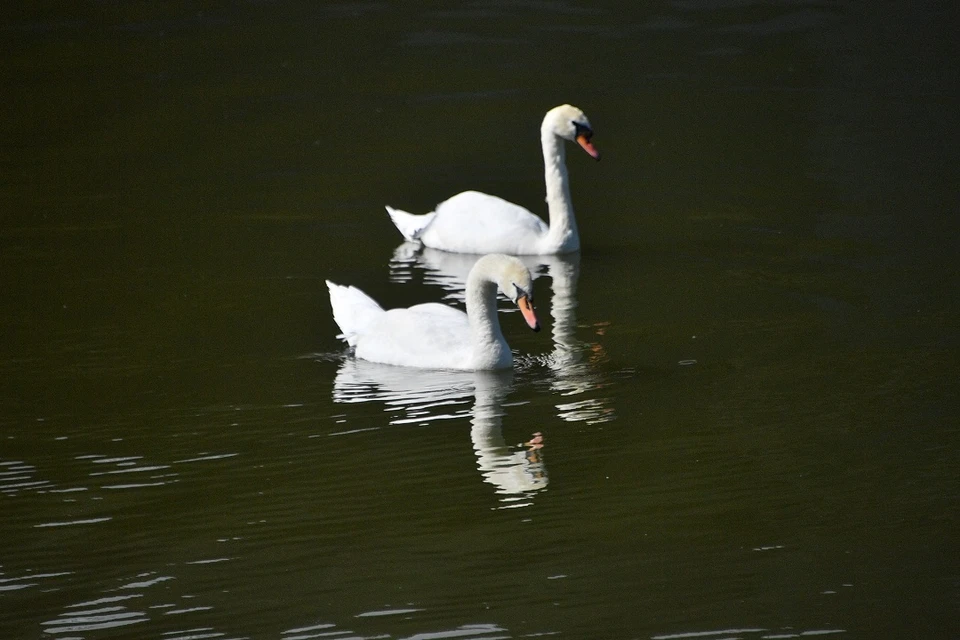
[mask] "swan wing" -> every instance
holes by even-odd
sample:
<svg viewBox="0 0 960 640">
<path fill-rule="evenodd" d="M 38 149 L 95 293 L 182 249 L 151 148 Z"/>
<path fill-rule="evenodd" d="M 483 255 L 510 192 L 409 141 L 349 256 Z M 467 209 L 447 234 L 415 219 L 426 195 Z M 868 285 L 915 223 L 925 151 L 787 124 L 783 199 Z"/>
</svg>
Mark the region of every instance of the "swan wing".
<svg viewBox="0 0 960 640">
<path fill-rule="evenodd" d="M 548 225 L 540 218 L 524 208 L 498 197 L 475 191 L 465 191 L 437 205 L 434 218 L 417 237 L 428 247 L 463 253 L 491 253 L 526 254 L 538 252 L 538 244 L 549 231 Z"/>
<path fill-rule="evenodd" d="M 376 362 L 405 366 L 460 369 L 470 368 L 472 354 L 469 325 L 466 314 L 459 310 L 437 303 L 427 303 L 404 309 L 393 309 L 385 312 L 370 325 L 357 345 L 356 357 Z"/>
</svg>

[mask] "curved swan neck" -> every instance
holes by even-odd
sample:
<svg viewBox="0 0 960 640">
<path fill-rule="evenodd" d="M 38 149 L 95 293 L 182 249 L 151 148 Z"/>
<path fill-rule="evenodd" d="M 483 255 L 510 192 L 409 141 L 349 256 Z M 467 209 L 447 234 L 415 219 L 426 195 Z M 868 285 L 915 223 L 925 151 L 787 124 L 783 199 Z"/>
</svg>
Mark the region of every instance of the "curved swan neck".
<svg viewBox="0 0 960 640">
<path fill-rule="evenodd" d="M 476 368 L 492 368 L 507 366 L 512 363 L 512 357 L 504 339 L 498 319 L 496 306 L 497 284 L 480 264 L 469 273 L 466 289 L 466 309 L 470 330 L 470 336 Z"/>
<path fill-rule="evenodd" d="M 541 129 L 541 140 L 544 159 L 546 194 L 549 216 L 549 232 L 547 236 L 550 247 L 560 250 L 573 251 L 579 248 L 579 238 L 570 193 L 569 180 L 565 160 L 566 153 L 564 140 L 555 134 L 545 121 Z"/>
</svg>

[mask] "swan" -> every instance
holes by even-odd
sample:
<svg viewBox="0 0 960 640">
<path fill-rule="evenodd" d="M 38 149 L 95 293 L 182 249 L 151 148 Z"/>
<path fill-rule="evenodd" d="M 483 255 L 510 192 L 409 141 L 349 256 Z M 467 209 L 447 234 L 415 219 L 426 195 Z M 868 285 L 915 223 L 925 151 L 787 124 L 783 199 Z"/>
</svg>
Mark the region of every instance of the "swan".
<svg viewBox="0 0 960 640">
<path fill-rule="evenodd" d="M 386 205 L 386 210 L 397 228 L 408 241 L 418 242 L 427 247 L 458 253 L 505 253 L 513 255 L 549 255 L 573 252 L 579 249 L 580 242 L 572 205 L 565 156 L 564 140 L 575 141 L 597 161 L 601 156 L 591 142 L 593 130 L 585 114 L 579 108 L 566 104 L 554 108 L 546 113 L 541 126 L 541 139 L 545 169 L 546 198 L 549 216 L 549 227 L 541 218 L 524 208 L 494 196 L 475 191 L 462 192 L 437 205 L 433 212 L 415 215 Z"/>
<path fill-rule="evenodd" d="M 498 289 L 518 306 L 528 326 L 535 331 L 540 329 L 532 302 L 532 278 L 528 269 L 518 258 L 500 254 L 490 254 L 478 260 L 468 275 L 466 291 L 466 312 L 438 303 L 419 304 L 411 307 L 386 310 L 361 290 L 327 281 L 334 320 L 341 330 L 339 337 L 353 347 L 357 358 L 386 364 L 435 369 L 485 370 L 511 368 L 513 361 L 512 353 L 502 334 L 497 316 L 496 299 Z"/>
</svg>

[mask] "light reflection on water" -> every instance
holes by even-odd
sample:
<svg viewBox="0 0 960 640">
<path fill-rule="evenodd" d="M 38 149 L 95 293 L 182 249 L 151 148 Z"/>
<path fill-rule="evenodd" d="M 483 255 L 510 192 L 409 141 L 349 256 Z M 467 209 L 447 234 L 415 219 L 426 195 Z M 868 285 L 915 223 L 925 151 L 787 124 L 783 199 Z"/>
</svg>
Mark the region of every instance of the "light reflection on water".
<svg viewBox="0 0 960 640">
<path fill-rule="evenodd" d="M 424 284 L 439 286 L 444 290 L 444 299 L 463 303 L 465 299 L 465 288 L 468 274 L 481 255 L 475 254 L 452 253 L 421 246 L 415 243 L 405 242 L 397 246 L 389 262 L 389 278 L 391 282 L 406 283 L 416 280 L 419 275 Z M 517 256 L 531 272 L 535 280 L 548 273 L 552 278 L 564 277 L 563 272 L 567 273 L 568 283 L 567 287 L 575 289 L 576 279 L 579 273 L 579 253 L 560 256 Z M 505 300 L 505 296 L 499 295 Z"/>
<path fill-rule="evenodd" d="M 233 452 L 220 453 L 200 452 L 195 456 L 166 463 L 143 463 L 144 455 L 110 457 L 104 454 L 87 454 L 77 455 L 72 459 L 79 464 L 75 469 L 85 479 L 76 484 L 58 484 L 50 480 L 37 478 L 37 467 L 24 461 L 0 461 L 0 490 L 0 494 L 15 496 L 29 492 L 41 494 L 67 494 L 103 490 L 123 490 L 165 486 L 179 482 L 180 472 L 173 470 L 173 466 L 228 459 L 240 454 Z M 53 527 L 79 523 L 100 522 L 111 518 L 98 518 L 58 522 L 37 523 L 33 527 Z M 68 496 L 63 502 L 72 502 Z"/>
<path fill-rule="evenodd" d="M 704 631 L 682 632 L 652 636 L 650 640 L 688 640 L 696 638 L 702 638 L 708 640 L 722 640 L 728 638 L 743 638 L 756 637 L 762 640 L 769 640 L 791 638 L 826 636 L 845 633 L 844 629 L 813 629 L 809 630 L 783 629 L 777 631 L 760 628 L 733 628 L 711 631 Z"/>
<path fill-rule="evenodd" d="M 485 481 L 495 486 L 502 502 L 501 508 L 529 506 L 535 493 L 546 488 L 548 480 L 541 433 L 532 433 L 528 442 L 509 446 L 502 436 L 502 422 L 509 413 L 505 402 L 514 385 L 514 372 L 469 372 L 422 370 L 377 364 L 349 358 L 341 364 L 333 383 L 333 401 L 344 404 L 367 402 L 383 402 L 390 425 L 422 424 L 453 419 L 469 419 L 476 462 Z M 536 387 L 545 385 L 549 393 L 562 399 L 556 403 L 556 415 L 564 421 L 594 424 L 613 420 L 616 414 L 609 398 L 591 393 L 607 386 L 596 367 L 606 359 L 601 341 L 587 342 L 577 339 L 576 294 L 580 258 L 578 253 L 561 256 L 525 256 L 521 258 L 535 277 L 549 276 L 549 293 L 540 286 L 536 296 L 550 299 L 552 349 L 543 355 L 517 355 L 515 368 L 520 376 L 534 378 Z M 462 305 L 467 276 L 480 255 L 446 253 L 404 242 L 396 249 L 390 263 L 390 280 L 405 283 L 420 276 L 424 283 L 442 287 L 446 299 Z M 596 337 L 603 335 L 604 327 L 589 327 Z M 347 428 L 333 435 L 343 435 L 357 431 Z"/>
<path fill-rule="evenodd" d="M 504 402 L 513 387 L 513 375 L 511 371 L 500 372 L 424 370 L 386 365 L 348 358 L 341 365 L 333 382 L 333 401 L 344 404 L 378 402 L 384 404 L 388 425 L 398 426 L 410 424 L 424 425 L 447 420 L 468 419 L 471 425 L 470 436 L 479 469 L 485 481 L 493 485 L 506 507 L 529 506 L 535 494 L 547 487 L 548 481 L 541 445 L 536 442 L 511 446 L 505 442 L 502 432 L 502 422 L 506 412 Z M 334 435 L 344 435 L 351 432 L 337 431 Z"/>
<path fill-rule="evenodd" d="M 150 619 L 144 611 L 132 610 L 121 604 L 114 604 L 126 600 L 142 597 L 139 595 L 132 595 L 99 599 L 95 601 L 76 604 L 67 606 L 67 610 L 55 619 L 42 623 L 44 633 L 55 635 L 66 633 L 78 633 L 108 630 L 140 623 L 146 622 Z"/>
<path fill-rule="evenodd" d="M 552 350 L 547 354 L 533 356 L 520 354 L 516 359 L 517 371 L 526 371 L 541 367 L 548 369 L 549 389 L 571 400 L 557 403 L 558 417 L 569 422 L 586 421 L 589 425 L 614 420 L 615 413 L 608 397 L 572 398 L 609 385 L 597 374 L 598 366 L 608 358 L 601 340 L 607 327 L 603 325 L 578 327 L 576 315 L 577 302 L 576 292 L 580 271 L 580 253 L 563 255 L 539 256 L 519 256 L 535 279 L 549 278 Z M 426 284 L 439 286 L 444 292 L 444 299 L 463 304 L 467 276 L 480 255 L 444 252 L 406 242 L 396 248 L 389 264 L 391 282 L 410 282 L 419 278 Z M 545 299 L 543 284 L 535 287 L 535 298 Z M 578 330 L 593 334 L 586 340 L 578 339 Z M 511 305 L 501 311 L 515 312 Z"/>
</svg>

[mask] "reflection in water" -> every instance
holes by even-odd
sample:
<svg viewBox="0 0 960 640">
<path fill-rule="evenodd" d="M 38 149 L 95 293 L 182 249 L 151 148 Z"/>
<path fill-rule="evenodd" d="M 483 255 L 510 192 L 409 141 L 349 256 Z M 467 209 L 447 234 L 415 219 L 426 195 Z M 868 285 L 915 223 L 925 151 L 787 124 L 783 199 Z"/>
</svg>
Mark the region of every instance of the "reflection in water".
<svg viewBox="0 0 960 640">
<path fill-rule="evenodd" d="M 105 597 L 70 605 L 57 617 L 42 623 L 44 633 L 53 635 L 63 633 L 77 634 L 108 630 L 148 622 L 150 618 L 141 602 L 139 608 L 127 606 L 142 597 L 141 593 Z M 69 637 L 79 637 L 74 635 Z"/>
<path fill-rule="evenodd" d="M 411 640 L 444 640 L 448 639 L 469 640 L 498 637 L 510 637 L 502 635 L 494 636 L 488 635 L 495 633 L 502 634 L 507 630 L 495 624 L 474 623 L 461 625 L 453 629 L 436 631 L 407 636 Z M 287 640 L 305 640 L 309 638 L 336 637 L 348 634 L 351 640 L 376 640 L 395 637 L 389 634 L 363 635 L 352 631 L 336 630 L 335 624 L 317 624 L 283 631 L 283 637 Z M 377 619 L 387 616 L 403 616 L 420 611 L 420 609 L 387 609 L 356 614 L 356 619 L 373 618 Z M 214 637 L 212 636 L 193 636 L 197 637 Z"/>
<path fill-rule="evenodd" d="M 485 481 L 496 487 L 505 508 L 530 505 L 533 494 L 546 487 L 548 480 L 542 457 L 542 437 L 535 433 L 531 442 L 519 447 L 507 445 L 502 434 L 503 403 L 512 387 L 512 372 L 425 370 L 387 365 L 349 358 L 341 364 L 333 383 L 333 401 L 341 403 L 383 402 L 392 415 L 388 424 L 397 425 L 470 417 L 471 438 L 478 465 Z"/>
<path fill-rule="evenodd" d="M 509 372 L 492 375 L 488 372 L 477 372 L 475 383 L 476 402 L 473 411 L 471 438 L 479 467 L 486 480 L 497 487 L 498 493 L 506 495 L 502 500 L 509 507 L 528 506 L 533 493 L 546 487 L 548 480 L 542 454 L 542 436 L 538 432 L 526 446 L 518 449 L 508 446 L 503 437 L 501 427 L 501 419 L 504 414 L 503 403 L 509 391 L 512 376 Z"/>
<path fill-rule="evenodd" d="M 37 470 L 35 466 L 24 461 L 14 460 L 0 460 L 0 494 L 16 496 L 25 491 L 41 490 L 54 485 L 48 480 L 37 477 Z"/>
<path fill-rule="evenodd" d="M 538 358 L 517 358 L 522 367 L 525 363 L 539 364 L 551 369 L 550 388 L 566 398 L 601 389 L 609 385 L 598 374 L 594 365 L 607 358 L 601 342 L 583 342 L 576 337 L 576 290 L 580 266 L 579 252 L 566 255 L 518 256 L 528 268 L 535 279 L 546 274 L 551 278 L 552 300 L 551 315 L 553 319 L 552 329 L 553 351 Z M 413 280 L 417 271 L 421 271 L 424 283 L 440 286 L 445 292 L 444 298 L 463 303 L 467 275 L 474 264 L 481 256 L 440 251 L 405 242 L 396 248 L 390 262 L 390 281 L 395 282 L 408 282 Z M 616 417 L 607 397 L 587 397 L 557 404 L 558 416 L 566 421 L 606 422 Z M 590 327 L 596 336 L 603 336 L 605 324 Z"/>
<path fill-rule="evenodd" d="M 726 628 L 713 631 L 672 632 L 668 634 L 651 636 L 651 640 L 689 640 L 707 637 L 742 637 L 755 636 L 762 639 L 779 638 L 799 638 L 809 636 L 827 636 L 846 633 L 846 629 L 831 628 L 800 630 L 789 628 L 780 629 L 775 631 L 765 628 Z"/>
<path fill-rule="evenodd" d="M 465 303 L 464 295 L 466 279 L 473 266 L 482 255 L 453 253 L 427 248 L 415 243 L 405 242 L 396 248 L 389 264 L 391 282 L 408 282 L 414 279 L 416 270 L 423 271 L 423 280 L 425 284 L 438 285 L 445 291 L 444 299 Z M 542 275 L 543 267 L 562 260 L 575 262 L 578 270 L 579 257 L 577 253 L 570 256 L 517 256 L 528 268 L 535 279 Z"/>
</svg>

